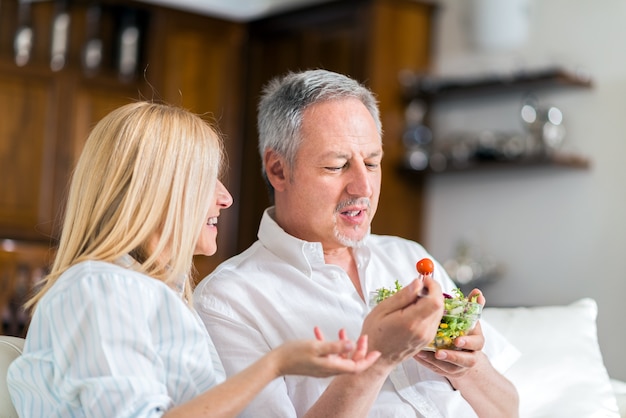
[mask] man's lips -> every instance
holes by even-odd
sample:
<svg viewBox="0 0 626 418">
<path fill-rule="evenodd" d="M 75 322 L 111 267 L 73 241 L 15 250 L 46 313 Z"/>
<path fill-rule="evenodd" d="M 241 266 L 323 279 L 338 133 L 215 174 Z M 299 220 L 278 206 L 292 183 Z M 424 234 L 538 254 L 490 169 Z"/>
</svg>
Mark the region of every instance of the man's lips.
<svg viewBox="0 0 626 418">
<path fill-rule="evenodd" d="M 366 198 L 360 198 L 356 199 L 346 200 L 337 205 L 336 212 L 343 222 L 347 223 L 353 226 L 357 226 L 367 221 L 370 209 L 370 201 Z"/>
<path fill-rule="evenodd" d="M 351 208 L 340 211 L 339 213 L 342 219 L 349 222 L 354 224 L 358 224 L 363 222 L 367 214 L 367 209 L 362 209 Z"/>
</svg>

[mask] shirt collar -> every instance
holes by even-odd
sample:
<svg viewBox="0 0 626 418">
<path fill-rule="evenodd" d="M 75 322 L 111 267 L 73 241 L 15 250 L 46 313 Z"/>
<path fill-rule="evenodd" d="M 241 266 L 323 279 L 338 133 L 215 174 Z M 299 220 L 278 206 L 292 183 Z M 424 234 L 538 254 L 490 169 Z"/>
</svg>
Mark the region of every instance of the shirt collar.
<svg viewBox="0 0 626 418">
<path fill-rule="evenodd" d="M 133 257 L 128 254 L 124 254 L 114 261 L 114 263 L 122 267 L 132 270 L 136 271 L 140 271 L 139 268 L 139 264 Z"/>
<path fill-rule="evenodd" d="M 263 246 L 280 258 L 284 260 L 303 273 L 310 277 L 312 272 L 312 266 L 325 264 L 322 244 L 319 242 L 310 242 L 299 239 L 289 234 L 283 229 L 278 224 L 275 220 L 275 207 L 273 206 L 266 209 L 261 220 L 258 235 L 259 240 Z M 367 242 L 370 235 L 370 231 L 365 238 L 365 245 L 354 250 L 356 260 L 366 264 L 369 261 L 370 251 L 367 247 Z"/>
<path fill-rule="evenodd" d="M 140 264 L 129 254 L 124 254 L 114 261 L 114 263 L 124 268 L 143 273 L 140 268 Z M 186 282 L 187 281 L 185 276 L 182 277 L 170 286 L 170 287 L 182 297 L 184 293 Z"/>
</svg>

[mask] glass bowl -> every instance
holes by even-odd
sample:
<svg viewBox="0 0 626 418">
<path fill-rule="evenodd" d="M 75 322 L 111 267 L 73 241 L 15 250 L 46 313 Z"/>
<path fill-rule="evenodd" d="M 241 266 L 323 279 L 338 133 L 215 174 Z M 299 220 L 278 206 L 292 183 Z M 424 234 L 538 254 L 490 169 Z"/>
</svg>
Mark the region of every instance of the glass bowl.
<svg viewBox="0 0 626 418">
<path fill-rule="evenodd" d="M 434 340 L 422 350 L 433 351 L 440 349 L 445 349 L 462 350 L 462 348 L 456 347 L 454 344 L 455 339 L 461 336 L 465 335 L 473 329 L 480 318 L 482 313 L 482 305 L 476 302 L 472 302 L 465 299 L 458 299 L 446 298 L 444 301 L 444 312 Z"/>
<path fill-rule="evenodd" d="M 472 302 L 464 298 L 452 298 L 446 295 L 444 298 L 444 312 L 434 340 L 421 350 L 428 351 L 434 351 L 438 349 L 442 349 L 463 350 L 454 345 L 454 340 L 459 337 L 465 335 L 473 329 L 480 318 L 482 313 L 482 305 L 476 302 Z M 379 292 L 370 292 L 368 304 L 371 309 L 387 297 L 391 295 L 380 296 Z"/>
</svg>

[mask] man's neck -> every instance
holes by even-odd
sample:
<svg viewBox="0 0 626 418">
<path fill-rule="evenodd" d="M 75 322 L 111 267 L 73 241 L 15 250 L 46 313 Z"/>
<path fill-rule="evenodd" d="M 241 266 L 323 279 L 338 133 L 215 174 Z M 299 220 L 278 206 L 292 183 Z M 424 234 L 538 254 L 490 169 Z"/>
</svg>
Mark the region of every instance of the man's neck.
<svg viewBox="0 0 626 418">
<path fill-rule="evenodd" d="M 348 247 L 342 247 L 342 248 L 331 250 L 330 251 L 324 250 L 324 256 L 326 264 L 332 264 L 341 267 L 348 275 L 357 292 L 363 300 L 365 300 L 362 289 L 358 271 L 352 248 Z"/>
</svg>

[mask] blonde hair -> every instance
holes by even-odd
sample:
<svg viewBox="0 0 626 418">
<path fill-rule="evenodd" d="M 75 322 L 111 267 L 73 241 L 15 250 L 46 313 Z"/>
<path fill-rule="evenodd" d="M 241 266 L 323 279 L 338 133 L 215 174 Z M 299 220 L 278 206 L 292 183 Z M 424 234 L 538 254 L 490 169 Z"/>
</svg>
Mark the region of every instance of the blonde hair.
<svg viewBox="0 0 626 418">
<path fill-rule="evenodd" d="M 58 250 L 50 272 L 37 294 L 27 302 L 27 307 L 34 307 L 65 270 L 81 261 L 96 260 L 111 262 L 126 254 L 132 254 L 139 263 L 138 270 L 172 286 L 184 279 L 185 298 L 189 304 L 193 284 L 191 278 L 194 250 L 210 206 L 224 155 L 221 137 L 210 125 L 197 115 L 173 106 L 148 102 L 136 102 L 118 108 L 102 119 L 94 128 L 88 138 L 73 174 Z"/>
</svg>

